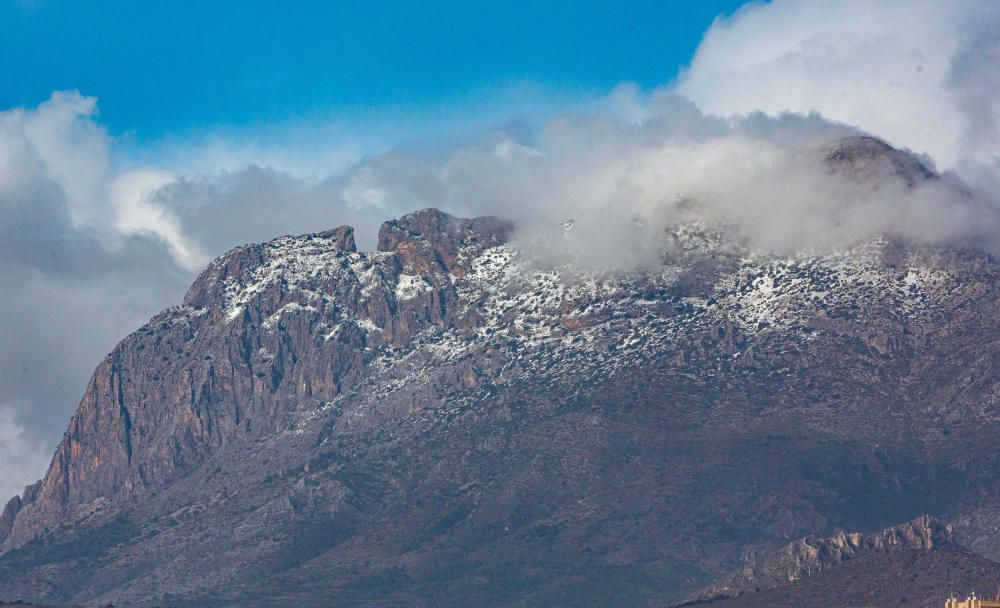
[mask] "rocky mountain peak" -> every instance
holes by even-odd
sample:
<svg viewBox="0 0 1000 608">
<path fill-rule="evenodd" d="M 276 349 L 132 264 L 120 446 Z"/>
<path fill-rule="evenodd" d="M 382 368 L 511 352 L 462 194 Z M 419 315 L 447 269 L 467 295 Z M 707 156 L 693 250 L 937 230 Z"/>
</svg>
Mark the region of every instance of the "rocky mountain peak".
<svg viewBox="0 0 1000 608">
<path fill-rule="evenodd" d="M 357 253 L 353 226 L 342 226 L 337 228 L 318 233 L 295 236 L 280 237 L 268 243 L 243 245 L 235 248 L 213 261 L 199 276 L 185 295 L 184 305 L 200 309 L 222 298 L 224 286 L 236 282 L 246 282 L 251 275 L 269 261 L 283 254 L 293 254 L 300 251 L 310 255 L 325 252 L 331 255 Z"/>
<path fill-rule="evenodd" d="M 935 177 L 935 173 L 929 169 L 913 155 L 897 149 L 880 139 L 869 136 L 842 137 L 823 150 L 824 160 L 831 170 L 845 174 L 855 179 L 867 179 L 878 176 L 889 175 L 899 178 L 910 188 L 916 187 L 919 183 Z"/>
<path fill-rule="evenodd" d="M 405 267 L 419 273 L 425 273 L 437 268 L 460 277 L 465 275 L 476 255 L 484 249 L 497 246 L 506 242 L 512 228 L 509 223 L 494 217 L 483 217 L 471 219 L 458 219 L 436 209 L 424 209 L 384 223 L 379 231 L 377 251 L 397 253 Z"/>
<path fill-rule="evenodd" d="M 352 253 L 357 252 L 354 234 L 354 228 L 350 226 L 342 226 L 337 228 L 315 234 L 315 238 L 332 242 L 333 246 L 345 252 Z"/>
</svg>

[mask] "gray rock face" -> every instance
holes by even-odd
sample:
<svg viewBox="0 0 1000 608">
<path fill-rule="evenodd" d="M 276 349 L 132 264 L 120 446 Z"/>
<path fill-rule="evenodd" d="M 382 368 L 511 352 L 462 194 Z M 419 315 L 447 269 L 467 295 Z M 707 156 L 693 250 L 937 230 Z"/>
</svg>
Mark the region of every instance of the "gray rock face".
<svg viewBox="0 0 1000 608">
<path fill-rule="evenodd" d="M 918 249 L 882 239 L 829 255 L 776 258 L 742 250 L 696 224 L 673 226 L 664 237 L 662 264 L 632 274 L 589 274 L 571 265 L 541 266 L 507 241 L 512 227 L 494 218 L 460 219 L 427 209 L 384 224 L 374 252 L 357 252 L 350 227 L 239 247 L 210 264 L 177 307 L 166 310 L 120 343 L 99 365 L 45 477 L 0 514 L 0 596 L 52 602 L 221 606 L 398 605 L 662 605 L 685 597 L 726 572 L 808 534 L 881 529 L 929 512 L 954 523 L 956 540 L 989 556 L 1000 556 L 996 433 L 1000 424 L 999 269 L 989 256 L 971 251 Z M 843 141 L 839 163 L 878 152 Z M 839 554 L 858 550 L 845 535 Z"/>
</svg>

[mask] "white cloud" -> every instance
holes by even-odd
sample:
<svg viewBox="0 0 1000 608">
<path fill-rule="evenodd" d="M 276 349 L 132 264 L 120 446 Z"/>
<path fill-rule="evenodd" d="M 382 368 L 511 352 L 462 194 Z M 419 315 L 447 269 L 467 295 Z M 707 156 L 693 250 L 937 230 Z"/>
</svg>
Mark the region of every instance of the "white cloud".
<svg viewBox="0 0 1000 608">
<path fill-rule="evenodd" d="M 818 111 L 828 118 L 877 134 L 895 145 L 931 155 L 940 168 L 951 169 L 970 161 L 992 163 L 999 150 L 995 131 L 997 82 L 996 53 L 999 6 L 991 0 L 842 0 L 775 0 L 747 5 L 731 17 L 719 19 L 706 34 L 688 70 L 679 77 L 675 88 L 705 111 L 723 116 L 760 110 L 769 113 Z M 991 125 L 993 132 L 983 141 L 983 124 Z"/>
<path fill-rule="evenodd" d="M 96 98 L 82 96 L 76 92 L 55 92 L 49 100 L 32 110 L 15 110 L 3 113 L 4 139 L 8 141 L 14 136 L 37 162 L 41 171 L 63 189 L 72 220 L 77 224 L 104 219 L 103 198 L 109 163 L 109 142 L 107 136 L 95 121 Z"/>
<path fill-rule="evenodd" d="M 31 439 L 23 426 L 18 420 L 15 408 L 0 405 L 0 498 L 0 503 L 5 503 L 8 498 L 21 493 L 27 482 L 36 478 L 39 471 L 44 471 L 50 457 L 50 447 L 44 442 Z"/>
<path fill-rule="evenodd" d="M 86 384 L 86 380 L 96 363 L 123 335 L 182 294 L 191 274 L 178 265 L 185 252 L 166 245 L 173 235 L 154 223 L 158 216 L 153 199 L 110 200 L 113 179 L 108 161 L 113 143 L 96 120 L 95 100 L 72 93 L 57 93 L 38 107 L 0 111 L 0 286 L 0 345 L 0 406 L 0 491 L 19 489 L 38 478 Z M 136 185 L 132 193 L 139 197 L 146 191 Z M 125 193 L 123 178 L 117 189 Z"/>
<path fill-rule="evenodd" d="M 114 177 L 108 184 L 108 202 L 115 212 L 115 227 L 121 235 L 148 234 L 157 236 L 166 242 L 177 262 L 192 272 L 200 270 L 211 259 L 183 234 L 179 220 L 167 209 L 158 203 L 157 194 L 167 186 L 177 183 L 178 179 L 172 172 L 144 167 L 128 171 Z"/>
<path fill-rule="evenodd" d="M 703 115 L 690 102 L 663 91 L 648 97 L 619 91 L 612 103 L 629 111 L 557 119 L 545 128 L 530 147 L 501 132 L 487 135 L 475 144 L 459 147 L 443 160 L 423 161 L 392 155 L 372 159 L 350 178 L 341 196 L 360 205 L 366 201 L 409 201 L 411 207 L 438 206 L 463 214 L 493 213 L 518 221 L 521 237 L 550 255 L 572 255 L 585 264 L 617 268 L 635 267 L 655 259 L 663 245 L 662 230 L 668 224 L 686 220 L 692 202 L 699 217 L 726 225 L 733 237 L 757 249 L 785 251 L 807 248 L 822 249 L 846 246 L 880 235 L 895 235 L 918 243 L 975 242 L 996 238 L 999 227 L 996 211 L 963 194 L 948 180 L 931 181 L 911 190 L 904 181 L 876 166 L 868 177 L 838 175 L 822 162 L 826 145 L 857 132 L 814 116 L 767 116 L 759 114 L 729 119 Z M 549 238 L 566 218 L 576 220 L 573 240 Z"/>
<path fill-rule="evenodd" d="M 56 92 L 47 101 L 32 109 L 21 108 L 0 112 L 0 204 L 8 215 L 17 207 L 41 217 L 48 213 L 58 213 L 60 218 L 67 217 L 74 230 L 91 233 L 109 248 L 121 247 L 121 237 L 143 233 L 155 235 L 169 244 L 171 252 L 180 264 L 193 270 L 207 261 L 182 235 L 176 218 L 156 201 L 155 192 L 176 179 L 170 172 L 142 166 L 118 175 L 112 174 L 110 159 L 113 142 L 96 120 L 97 111 L 96 98 L 82 96 L 76 92 Z M 53 209 L 42 209 L 43 201 Z"/>
</svg>

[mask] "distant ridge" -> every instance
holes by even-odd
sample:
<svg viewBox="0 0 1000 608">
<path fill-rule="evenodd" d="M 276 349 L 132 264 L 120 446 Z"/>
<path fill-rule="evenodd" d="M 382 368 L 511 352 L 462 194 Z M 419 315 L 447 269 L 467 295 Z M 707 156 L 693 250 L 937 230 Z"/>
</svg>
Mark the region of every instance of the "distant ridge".
<svg viewBox="0 0 1000 608">
<path fill-rule="evenodd" d="M 953 594 L 963 598 L 976 591 L 991 598 L 1000 580 L 1000 564 L 975 553 L 951 545 L 925 549 L 906 549 L 885 553 L 868 554 L 839 564 L 814 575 L 802 578 L 790 583 L 734 597 L 720 597 L 694 603 L 687 606 L 719 608 L 796 608 L 812 605 L 864 608 L 883 608 L 890 606 L 913 608 L 942 608 L 946 599 Z"/>
<path fill-rule="evenodd" d="M 912 521 L 871 534 L 839 532 L 831 537 L 806 536 L 741 567 L 726 577 L 689 597 L 687 603 L 692 604 L 720 598 L 740 596 L 785 585 L 817 574 L 850 560 L 875 554 L 884 554 L 908 550 L 929 550 L 944 547 L 954 547 L 953 529 L 930 516 L 926 515 Z"/>
</svg>

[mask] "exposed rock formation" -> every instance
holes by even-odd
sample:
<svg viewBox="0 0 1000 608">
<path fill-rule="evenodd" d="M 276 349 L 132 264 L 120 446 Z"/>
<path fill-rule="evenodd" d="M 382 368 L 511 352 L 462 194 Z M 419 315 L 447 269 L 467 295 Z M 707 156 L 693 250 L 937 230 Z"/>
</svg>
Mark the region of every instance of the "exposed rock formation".
<svg viewBox="0 0 1000 608">
<path fill-rule="evenodd" d="M 726 577 L 690 597 L 690 603 L 724 597 L 733 597 L 781 586 L 815 574 L 861 556 L 911 550 L 928 550 L 953 544 L 952 529 L 929 516 L 923 516 L 915 520 L 871 534 L 837 532 L 834 536 L 824 538 L 809 536 L 795 541 L 778 550 L 745 565 Z"/>
<path fill-rule="evenodd" d="M 868 553 L 810 576 L 786 584 L 736 596 L 695 603 L 687 606 L 710 606 L 714 608 L 796 608 L 806 605 L 826 605 L 871 608 L 900 605 L 917 608 L 940 608 L 948 597 L 954 595 L 964 599 L 976 591 L 991 598 L 1000 577 L 1000 564 L 958 547 L 947 545 L 929 549 L 906 549 L 884 553 Z"/>
</svg>

